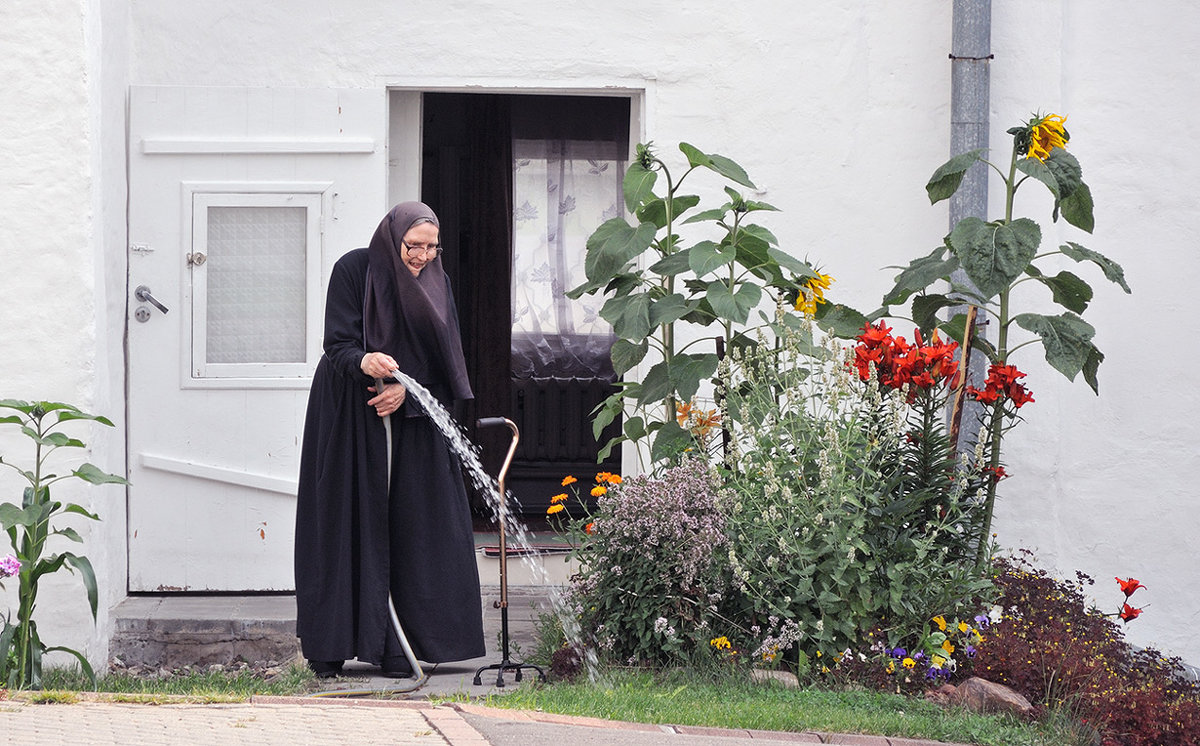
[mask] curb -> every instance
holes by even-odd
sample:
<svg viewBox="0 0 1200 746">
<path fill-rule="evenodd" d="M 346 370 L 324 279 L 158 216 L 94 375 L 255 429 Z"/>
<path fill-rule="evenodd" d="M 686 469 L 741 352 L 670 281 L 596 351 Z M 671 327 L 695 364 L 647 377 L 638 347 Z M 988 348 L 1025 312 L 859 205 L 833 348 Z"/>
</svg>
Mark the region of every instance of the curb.
<svg viewBox="0 0 1200 746">
<path fill-rule="evenodd" d="M 860 734 L 846 734 L 811 731 L 795 732 L 721 728 L 717 727 L 642 723 L 610 720 L 586 716 L 575 716 L 529 710 L 495 708 L 469 703 L 454 702 L 444 705 L 459 712 L 493 719 L 587 727 L 614 730 L 660 733 L 664 735 L 703 736 L 715 738 L 769 740 L 808 744 L 826 744 L 830 746 L 967 746 L 961 744 L 910 738 Z"/>
<path fill-rule="evenodd" d="M 417 710 L 436 731 L 452 746 L 490 746 L 489 742 L 459 714 L 454 704 L 434 705 L 424 700 L 365 699 L 256 695 L 251 698 L 251 704 L 282 704 L 325 705 L 357 707 L 394 708 Z"/>
</svg>

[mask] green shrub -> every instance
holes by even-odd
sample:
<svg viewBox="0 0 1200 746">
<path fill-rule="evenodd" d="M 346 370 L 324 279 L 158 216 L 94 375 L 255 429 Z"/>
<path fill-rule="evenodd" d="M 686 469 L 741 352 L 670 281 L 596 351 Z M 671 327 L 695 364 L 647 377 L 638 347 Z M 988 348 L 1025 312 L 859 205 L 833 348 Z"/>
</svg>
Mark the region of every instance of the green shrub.
<svg viewBox="0 0 1200 746">
<path fill-rule="evenodd" d="M 966 601 L 979 595 L 988 585 L 966 548 L 976 506 L 969 491 L 979 484 L 955 468 L 939 419 L 928 412 L 941 406 L 938 395 L 922 399 L 908 384 L 897 389 L 855 374 L 854 354 L 829 341 L 825 347 L 813 348 L 811 327 L 779 324 L 779 342 L 734 350 L 722 367 L 725 405 L 740 426 L 731 432 L 723 506 L 730 538 L 728 553 L 737 587 L 746 600 L 746 645 L 757 639 L 756 657 L 769 659 L 796 644 L 811 659 L 826 656 L 819 669 L 845 649 L 856 647 L 869 629 L 880 627 L 888 634 L 902 635 L 923 627 L 934 612 L 955 614 Z"/>
<path fill-rule="evenodd" d="M 580 622 L 584 638 L 603 660 L 624 664 L 653 665 L 681 664 L 694 660 L 698 651 L 708 652 L 717 606 L 729 582 L 722 557 L 726 543 L 724 520 L 717 508 L 717 482 L 707 465 L 699 460 L 685 460 L 681 465 L 664 469 L 660 477 L 638 476 L 613 485 L 599 499 L 586 542 L 576 551 L 584 569 L 575 577 L 567 595 L 568 607 Z"/>
</svg>

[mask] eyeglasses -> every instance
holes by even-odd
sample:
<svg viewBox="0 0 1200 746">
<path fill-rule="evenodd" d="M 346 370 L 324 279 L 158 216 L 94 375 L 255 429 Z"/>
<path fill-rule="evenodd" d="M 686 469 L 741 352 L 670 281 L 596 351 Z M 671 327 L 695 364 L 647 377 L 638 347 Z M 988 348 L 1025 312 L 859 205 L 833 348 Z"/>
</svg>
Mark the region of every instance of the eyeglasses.
<svg viewBox="0 0 1200 746">
<path fill-rule="evenodd" d="M 437 244 L 421 245 L 410 245 L 401 238 L 401 244 L 407 249 L 409 253 L 428 257 L 431 253 L 435 259 L 442 253 L 443 247 Z"/>
</svg>

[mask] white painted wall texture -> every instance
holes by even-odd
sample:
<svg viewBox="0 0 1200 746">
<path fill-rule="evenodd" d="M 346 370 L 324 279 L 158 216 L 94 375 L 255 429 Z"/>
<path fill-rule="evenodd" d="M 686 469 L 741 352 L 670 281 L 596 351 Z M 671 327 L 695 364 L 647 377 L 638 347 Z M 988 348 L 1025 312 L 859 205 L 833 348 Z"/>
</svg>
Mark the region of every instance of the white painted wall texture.
<svg viewBox="0 0 1200 746">
<path fill-rule="evenodd" d="M 929 207 L 922 185 L 949 153 L 950 3 L 938 0 L 886 4 L 847 0 L 807 4 L 686 2 L 673 7 L 621 0 L 581 8 L 545 0 L 376 3 L 107 0 L 98 4 L 56 0 L 20 14 L 5 6 L 0 33 L 0 148 L 5 166 L 1 195 L 0 394 L 99 403 L 119 415 L 124 263 L 123 89 L 126 85 L 591 87 L 643 81 L 647 89 L 645 135 L 667 150 L 682 140 L 738 160 L 763 189 L 761 197 L 785 210 L 769 223 L 789 251 L 814 260 L 837 278 L 832 297 L 864 309 L 875 308 L 893 273 L 881 269 L 929 251 L 948 230 L 945 204 Z M 1135 575 L 1149 587 L 1135 599 L 1151 605 L 1128 636 L 1200 662 L 1197 515 L 1193 491 L 1200 399 L 1187 385 L 1199 354 L 1183 335 L 1197 273 L 1189 261 L 1200 180 L 1200 138 L 1189 125 L 1199 74 L 1192 63 L 1200 10 L 1187 0 L 1130 6 L 1115 0 L 1010 0 L 993 9 L 992 144 L 1003 162 L 1010 146 L 1004 130 L 1038 110 L 1068 113 L 1072 144 L 1096 200 L 1095 236 L 1049 224 L 1047 199 L 1024 188 L 1017 211 L 1042 223 L 1047 248 L 1072 239 L 1122 262 L 1135 295 L 1128 296 L 1102 280 L 1088 314 L 1107 359 L 1100 371 L 1101 397 L 1049 369 L 1031 347 L 1018 361 L 1037 400 L 1011 438 L 996 525 L 1003 546 L 1035 548 L 1043 562 L 1069 577 L 1076 568 L 1098 577 L 1097 602 L 1106 609 L 1118 605 L 1114 575 Z M 123 572 L 123 539 L 107 522 L 88 550 L 113 560 L 107 576 Z M 97 441 L 109 467 L 120 463 L 123 438 L 118 432 Z M 77 613 L 68 624 L 82 640 L 90 627 Z M 1030 292 L 1028 310 L 1051 310 L 1047 302 Z M 1001 194 L 993 187 L 991 215 L 1002 211 Z"/>
</svg>

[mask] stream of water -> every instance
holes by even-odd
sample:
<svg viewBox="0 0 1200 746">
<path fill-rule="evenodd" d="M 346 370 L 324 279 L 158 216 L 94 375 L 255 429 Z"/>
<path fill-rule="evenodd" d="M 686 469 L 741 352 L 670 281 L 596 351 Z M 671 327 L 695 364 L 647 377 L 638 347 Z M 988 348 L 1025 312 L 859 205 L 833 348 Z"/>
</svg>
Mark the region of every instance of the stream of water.
<svg viewBox="0 0 1200 746">
<path fill-rule="evenodd" d="M 479 460 L 479 449 L 466 435 L 450 414 L 426 388 L 400 371 L 393 371 L 393 377 L 407 388 L 407 395 L 414 398 L 441 432 L 452 452 L 458 457 L 473 485 L 484 496 L 494 522 L 503 522 L 506 535 L 506 546 L 516 554 L 535 579 L 549 590 L 549 598 L 553 611 L 561 623 L 567 640 L 581 650 L 585 650 L 585 660 L 589 674 L 594 677 L 596 660 L 595 652 L 581 643 L 581 633 L 574 616 L 567 609 L 562 597 L 562 588 L 550 583 L 544 567 L 530 544 L 528 530 L 510 508 L 516 501 L 510 492 L 501 496 L 497 478 L 487 473 Z"/>
</svg>

